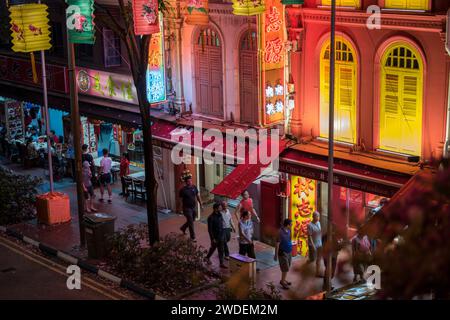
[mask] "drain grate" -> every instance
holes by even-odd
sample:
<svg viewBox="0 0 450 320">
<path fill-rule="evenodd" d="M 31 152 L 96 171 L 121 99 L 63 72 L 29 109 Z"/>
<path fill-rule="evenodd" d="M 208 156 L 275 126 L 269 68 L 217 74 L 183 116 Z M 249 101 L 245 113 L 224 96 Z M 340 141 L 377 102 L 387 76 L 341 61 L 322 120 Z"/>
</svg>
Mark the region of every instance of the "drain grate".
<svg viewBox="0 0 450 320">
<path fill-rule="evenodd" d="M 11 267 L 9 268 L 5 268 L 7 269 L 0 270 L 1 273 L 6 273 L 15 272 L 16 270 L 15 268 Z"/>
</svg>

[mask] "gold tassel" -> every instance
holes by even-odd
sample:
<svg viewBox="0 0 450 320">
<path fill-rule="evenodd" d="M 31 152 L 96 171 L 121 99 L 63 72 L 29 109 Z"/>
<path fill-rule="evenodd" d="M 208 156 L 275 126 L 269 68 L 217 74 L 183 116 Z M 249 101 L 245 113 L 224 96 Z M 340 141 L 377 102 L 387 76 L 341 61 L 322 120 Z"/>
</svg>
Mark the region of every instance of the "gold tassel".
<svg viewBox="0 0 450 320">
<path fill-rule="evenodd" d="M 38 78 L 36 69 L 36 65 L 35 61 L 34 52 L 30 52 L 31 60 L 32 71 L 33 81 L 36 85 L 38 82 Z"/>
</svg>

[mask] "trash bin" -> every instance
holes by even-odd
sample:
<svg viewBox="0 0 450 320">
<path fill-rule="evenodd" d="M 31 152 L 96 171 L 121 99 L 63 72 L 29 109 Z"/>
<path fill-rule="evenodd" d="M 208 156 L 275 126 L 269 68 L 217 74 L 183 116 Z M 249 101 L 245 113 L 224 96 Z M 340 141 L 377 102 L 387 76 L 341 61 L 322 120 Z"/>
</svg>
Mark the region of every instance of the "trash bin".
<svg viewBox="0 0 450 320">
<path fill-rule="evenodd" d="M 84 216 L 84 223 L 86 239 L 88 251 L 88 257 L 97 259 L 102 258 L 107 254 L 108 247 L 107 237 L 114 233 L 114 224 L 116 217 L 108 214 L 100 213 L 96 213 L 94 214 L 88 214 Z"/>
<path fill-rule="evenodd" d="M 231 278 L 239 279 L 239 283 L 250 286 L 254 284 L 256 279 L 256 259 L 251 258 L 237 254 L 230 254 L 230 264 Z"/>
</svg>

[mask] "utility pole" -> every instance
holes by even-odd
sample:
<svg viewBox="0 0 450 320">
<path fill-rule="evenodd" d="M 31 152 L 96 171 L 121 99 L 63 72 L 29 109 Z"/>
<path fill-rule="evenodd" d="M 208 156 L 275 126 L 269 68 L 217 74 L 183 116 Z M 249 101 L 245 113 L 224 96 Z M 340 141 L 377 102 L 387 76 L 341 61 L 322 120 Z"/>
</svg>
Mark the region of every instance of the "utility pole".
<svg viewBox="0 0 450 320">
<path fill-rule="evenodd" d="M 327 246 L 331 249 L 328 250 L 326 274 L 325 277 L 325 287 L 327 292 L 331 291 L 332 268 L 333 240 L 333 226 L 332 221 L 333 211 L 332 213 L 333 205 L 333 179 L 334 135 L 334 109 L 335 63 L 335 26 L 336 4 L 336 0 L 332 0 L 331 7 L 331 28 L 330 51 L 330 58 L 329 101 L 329 129 L 328 152 L 329 150 L 328 159 L 328 210 L 327 233 Z"/>
<path fill-rule="evenodd" d="M 42 80 L 44 99 L 44 114 L 46 127 L 47 143 L 49 174 L 50 192 L 54 192 L 53 174 L 52 157 L 50 135 L 49 111 L 48 107 L 48 103 L 47 80 L 46 71 L 45 56 L 45 52 L 43 49 L 41 52 Z"/>
<path fill-rule="evenodd" d="M 79 220 L 80 242 L 81 247 L 85 247 L 85 236 L 83 220 L 84 214 L 84 192 L 82 184 L 82 178 L 81 147 L 80 118 L 79 110 L 78 95 L 76 82 L 75 63 L 75 59 L 74 44 L 69 41 L 67 37 L 68 55 L 68 66 L 70 90 L 71 112 L 72 131 L 74 152 L 75 156 L 75 175 L 77 187 L 77 193 L 78 215 Z"/>
</svg>

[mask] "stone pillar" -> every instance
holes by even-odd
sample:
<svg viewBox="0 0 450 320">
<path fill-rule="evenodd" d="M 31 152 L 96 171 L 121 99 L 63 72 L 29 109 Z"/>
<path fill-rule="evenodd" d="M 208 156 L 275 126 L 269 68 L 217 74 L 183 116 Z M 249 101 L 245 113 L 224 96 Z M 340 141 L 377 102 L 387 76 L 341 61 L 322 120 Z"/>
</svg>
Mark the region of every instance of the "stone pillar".
<svg viewBox="0 0 450 320">
<path fill-rule="evenodd" d="M 170 32 L 168 38 L 170 45 L 170 51 L 171 71 L 173 90 L 175 94 L 174 100 L 175 108 L 182 112 L 186 111 L 186 106 L 184 96 L 182 61 L 182 46 L 181 41 L 182 35 L 181 30 L 183 22 L 183 19 L 181 15 L 180 0 L 172 0 L 170 4 L 174 10 L 172 15 L 167 18 L 168 28 Z"/>
</svg>

